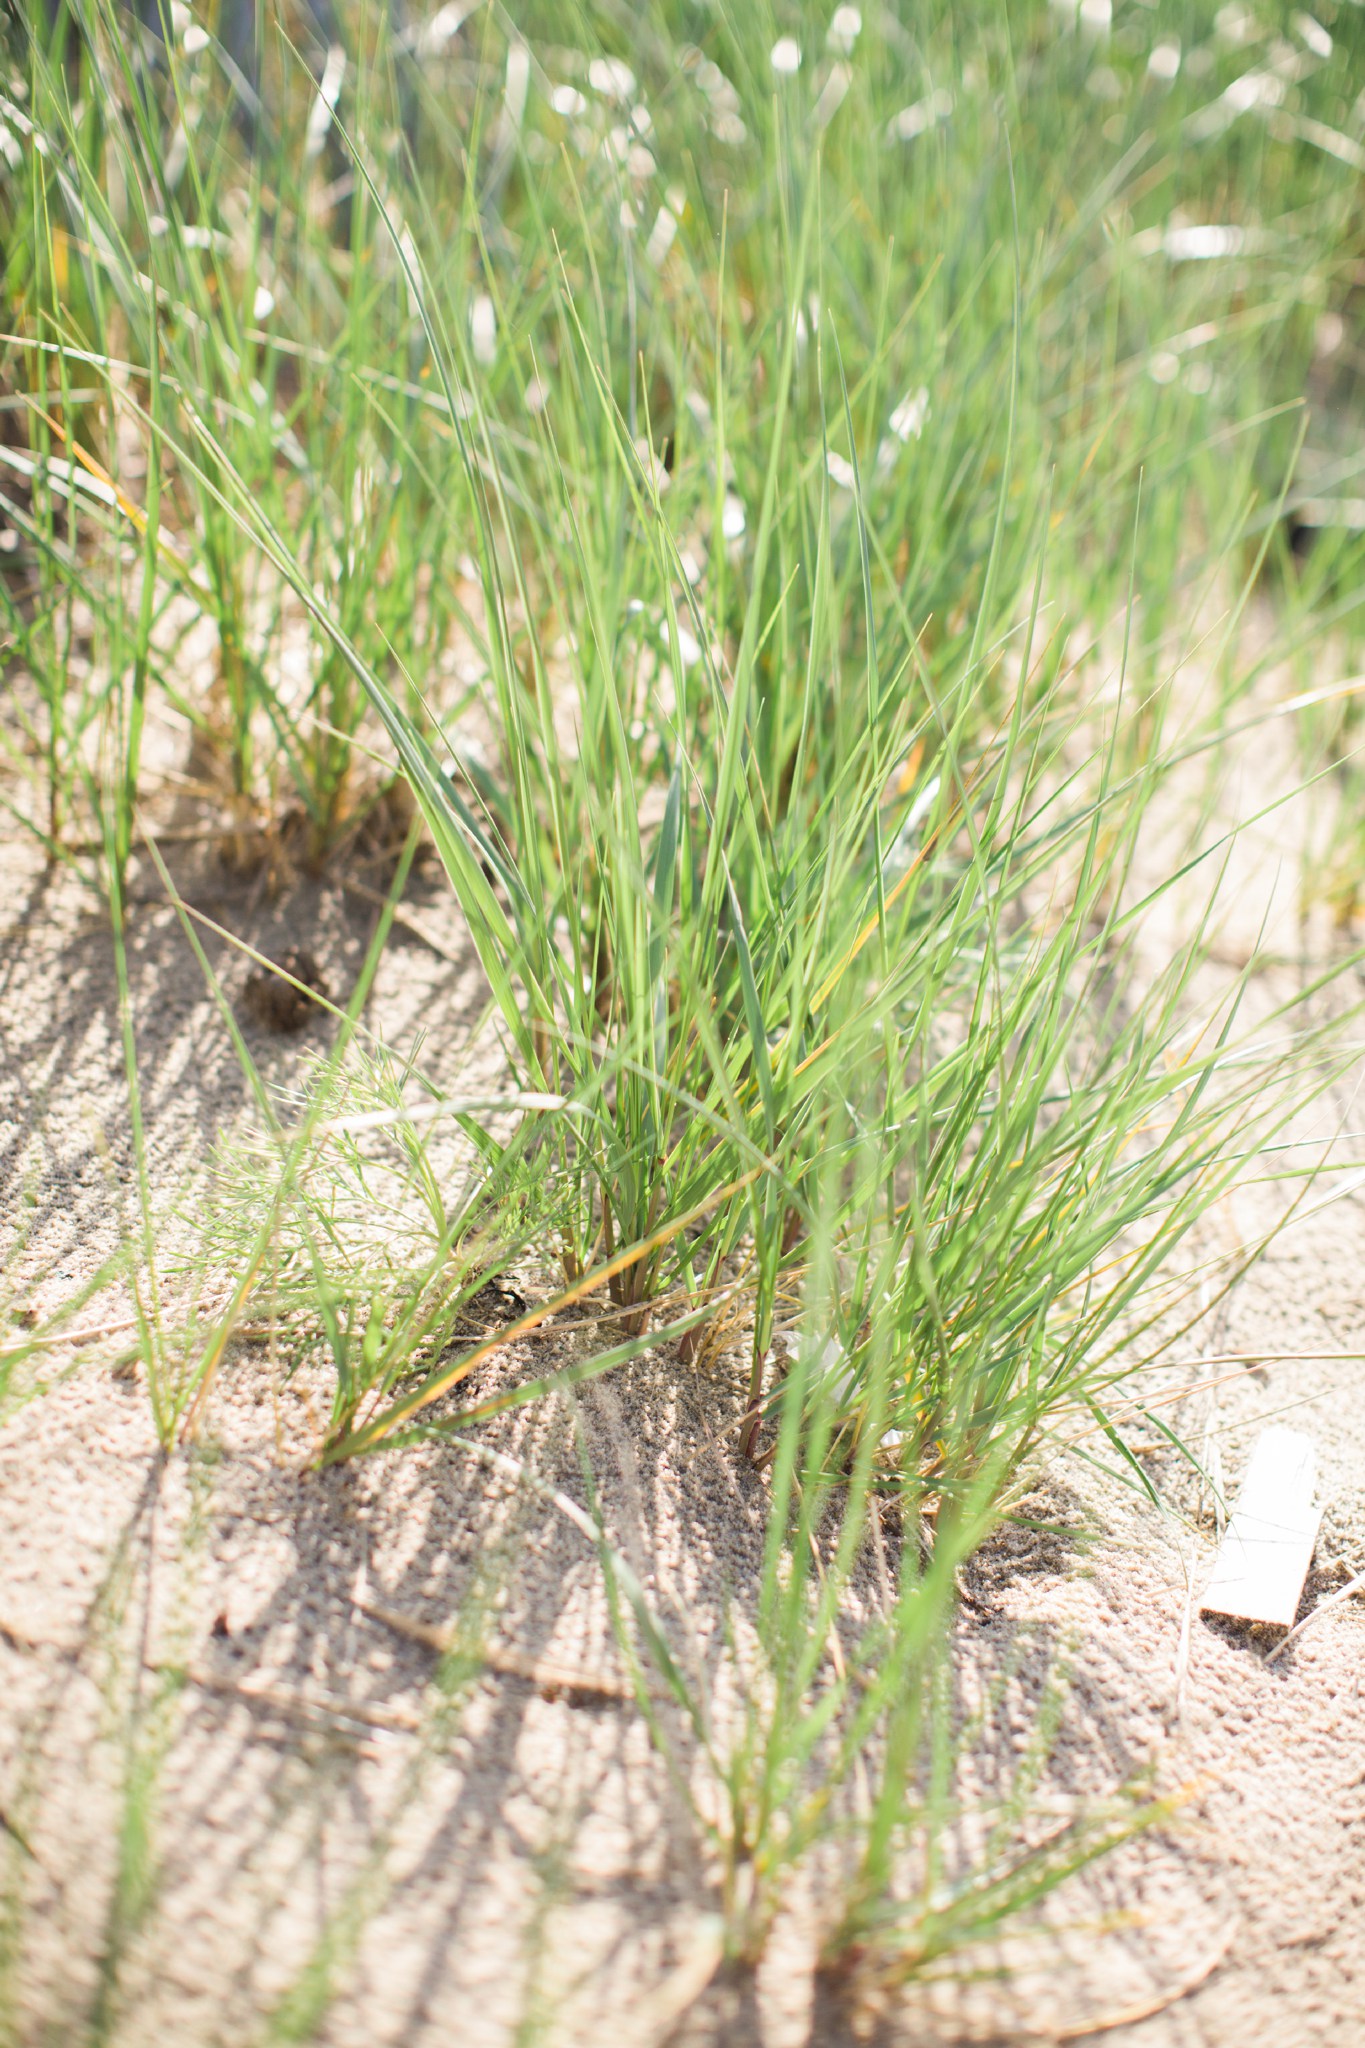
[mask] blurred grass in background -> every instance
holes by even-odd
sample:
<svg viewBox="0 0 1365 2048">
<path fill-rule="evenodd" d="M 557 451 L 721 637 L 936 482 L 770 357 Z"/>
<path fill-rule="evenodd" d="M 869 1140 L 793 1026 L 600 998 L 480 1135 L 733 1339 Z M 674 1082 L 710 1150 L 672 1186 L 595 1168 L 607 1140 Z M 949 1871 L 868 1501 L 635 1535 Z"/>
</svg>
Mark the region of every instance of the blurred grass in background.
<svg viewBox="0 0 1365 2048">
<path fill-rule="evenodd" d="M 1208 564 L 1254 547 L 1264 523 L 1289 619 L 1354 618 L 1359 585 L 1360 38 L 1358 11 L 984 6 L 818 9 L 445 7 L 425 19 L 350 7 L 322 23 L 306 10 L 169 11 L 164 42 L 123 14 L 84 1 L 10 27 L 1 209 L 9 338 L 4 345 L 5 606 L 13 677 L 4 736 L 47 780 L 35 825 L 60 847 L 98 742 L 131 797 L 149 689 L 195 730 L 197 763 L 240 832 L 281 833 L 314 864 L 353 826 L 374 788 L 348 747 L 364 700 L 344 660 L 304 618 L 239 521 L 246 496 L 283 533 L 310 592 L 415 709 L 458 720 L 461 639 L 487 658 L 467 557 L 475 552 L 471 487 L 392 230 L 419 252 L 495 454 L 527 577 L 510 654 L 524 673 L 573 646 L 580 662 L 638 660 L 662 626 L 636 586 L 643 531 L 603 450 L 614 430 L 588 396 L 579 339 L 661 487 L 695 610 L 683 647 L 734 648 L 750 608 L 775 627 L 754 662 L 761 694 L 800 657 L 815 600 L 811 534 L 785 515 L 796 481 L 830 488 L 834 604 L 859 639 L 855 475 L 886 674 L 916 651 L 929 680 L 952 672 L 973 632 L 999 513 L 998 588 L 1014 597 L 1051 487 L 1048 597 L 1084 635 L 1100 635 L 1134 591 L 1134 656 L 1175 666 Z M 558 583 L 554 521 L 566 499 L 594 598 L 591 634 Z M 790 428 L 776 534 L 756 547 L 777 407 Z M 1000 498 L 1018 266 L 1019 376 L 1012 475 Z M 777 688 L 757 735 L 775 769 L 794 749 Z M 1144 508 L 1135 568 L 1129 543 L 1139 475 Z M 255 35 L 257 100 L 241 67 Z"/>
</svg>

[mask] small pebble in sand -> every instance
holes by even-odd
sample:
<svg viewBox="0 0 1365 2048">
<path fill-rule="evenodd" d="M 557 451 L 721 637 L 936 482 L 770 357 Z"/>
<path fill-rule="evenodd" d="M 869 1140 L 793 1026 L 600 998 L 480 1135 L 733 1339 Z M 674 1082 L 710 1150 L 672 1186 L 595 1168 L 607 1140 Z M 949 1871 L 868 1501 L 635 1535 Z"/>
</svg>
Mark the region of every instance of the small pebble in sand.
<svg viewBox="0 0 1365 2048">
<path fill-rule="evenodd" d="M 295 1034 L 319 1015 L 318 1007 L 304 991 L 266 969 L 257 969 L 250 974 L 245 985 L 246 1004 L 252 1015 L 269 1030 L 284 1034 Z M 328 996 L 327 985 L 313 954 L 304 947 L 289 947 L 280 955 L 277 963 L 283 972 L 324 998 Z"/>
</svg>

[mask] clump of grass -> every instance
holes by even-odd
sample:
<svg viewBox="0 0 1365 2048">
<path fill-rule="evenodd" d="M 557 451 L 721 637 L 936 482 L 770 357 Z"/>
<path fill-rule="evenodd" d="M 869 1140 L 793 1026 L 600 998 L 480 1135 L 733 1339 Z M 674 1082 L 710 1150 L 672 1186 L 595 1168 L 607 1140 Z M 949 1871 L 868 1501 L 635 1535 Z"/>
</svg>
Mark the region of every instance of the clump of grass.
<svg viewBox="0 0 1365 2048">
<path fill-rule="evenodd" d="M 988 166 L 971 220 L 949 183 L 927 215 L 942 244 L 905 258 L 870 234 L 844 242 L 856 191 L 901 204 L 873 167 L 938 121 L 834 118 L 831 84 L 884 110 L 901 86 L 894 38 L 860 42 L 856 68 L 821 59 L 813 108 L 772 57 L 765 24 L 727 19 L 648 108 L 653 47 L 587 65 L 587 84 L 530 95 L 527 43 L 484 26 L 469 107 L 474 135 L 452 240 L 424 150 L 449 139 L 449 115 L 418 87 L 407 170 L 367 139 L 378 65 L 361 64 L 344 140 L 351 171 L 350 266 L 305 227 L 316 149 L 282 121 L 269 173 L 303 235 L 296 279 L 348 275 L 345 329 L 307 401 L 277 404 L 288 352 L 233 311 L 258 275 L 266 185 L 236 239 L 228 232 L 231 107 L 168 52 L 165 87 L 98 11 L 79 14 L 87 50 L 116 47 L 99 138 L 83 151 L 70 91 L 34 41 L 31 92 L 71 159 L 53 191 L 85 210 L 85 303 L 116 305 L 147 385 L 113 387 L 114 357 L 87 349 L 159 481 L 140 511 L 104 476 L 110 524 L 137 530 L 136 620 L 126 628 L 121 579 L 106 601 L 124 672 L 108 711 L 119 743 L 106 845 L 114 890 L 130 855 L 139 743 L 164 578 L 214 619 L 234 793 L 247 797 L 263 718 L 326 837 L 363 709 L 386 729 L 459 900 L 491 987 L 518 1096 L 560 1104 L 517 1136 L 516 1161 L 534 1161 L 569 1300 L 603 1286 L 623 1318 L 614 1363 L 645 1341 L 656 1300 L 693 1336 L 719 1294 L 749 1302 L 752 1361 L 745 1449 L 757 1452 L 779 1321 L 800 1324 L 817 1221 L 841 1260 L 840 1317 L 820 1338 L 855 1440 L 871 1346 L 898 1358 L 894 1428 L 911 1463 L 933 1462 L 950 1416 L 985 1458 L 1001 1430 L 1022 1456 L 1041 1412 L 1085 1382 L 1253 1135 L 1282 1112 L 1280 1055 L 1242 1052 L 1229 1016 L 1191 1042 L 1185 1008 L 1201 934 L 1139 991 L 1131 978 L 1133 848 L 1162 769 L 1160 691 L 1147 679 L 1101 715 L 1070 673 L 1067 617 L 1047 590 L 1080 588 L 1099 619 L 1119 585 L 1109 557 L 1121 459 L 1094 486 L 1095 450 L 1133 425 L 1128 405 L 1092 434 L 1094 391 L 1070 411 L 1046 382 L 1056 319 L 1100 287 L 1127 319 L 1143 293 L 1091 243 L 1146 151 L 1117 156 L 1082 217 L 1025 239 L 1045 192 L 1020 180 L 967 72 L 1003 61 L 984 14 L 941 152 L 971 136 Z M 423 1374 L 411 1322 L 395 1350 L 342 1333 L 333 1457 L 389 1441 L 472 1370 L 472 1353 Z M 465 714 L 448 734 L 374 610 L 453 555 L 463 538 L 455 599 L 473 662 Z M 1156 476 L 1127 565 L 1126 618 L 1150 638 L 1181 561 L 1175 526 L 1199 489 L 1209 442 Z M 708 158 L 660 209 L 648 264 L 637 245 L 645 191 L 703 98 L 712 133 L 760 174 L 732 223 Z M 301 723 L 248 646 L 245 578 L 308 628 L 327 700 Z M 396 465 L 418 554 L 394 554 L 355 496 L 374 433 Z M 1006 67 L 1024 132 L 1089 56 L 1054 36 L 1040 74 Z M 218 124 L 186 123 L 175 191 L 162 174 L 158 95 L 194 90 Z M 1095 372 L 1111 401 L 1134 395 L 1133 362 L 1111 325 Z M 1342 228 L 1316 156 L 1303 195 L 1330 251 Z M 558 143 L 565 206 L 550 208 L 535 168 Z M 122 168 L 117 205 L 96 173 L 111 151 Z M 494 137 L 480 125 L 495 79 L 504 101 Z M 832 1145 L 848 1159 L 836 1182 L 820 1177 Z M 297 1145 L 279 1186 L 297 1199 Z M 912 357 L 939 367 L 909 389 Z"/>
<path fill-rule="evenodd" d="M 797 328 L 789 321 L 774 380 L 773 438 L 754 543 L 757 591 L 770 550 L 794 564 L 770 615 L 751 600 L 734 652 L 719 651 L 688 584 L 663 497 L 630 439 L 604 364 L 587 355 L 576 380 L 603 412 L 605 448 L 596 473 L 629 494 L 628 577 L 642 615 L 662 619 L 658 656 L 626 642 L 613 666 L 599 660 L 598 588 L 556 444 L 546 451 L 565 511 L 546 579 L 574 624 L 562 678 L 538 661 L 528 689 L 509 660 L 513 612 L 530 608 L 492 440 L 472 399 L 465 445 L 482 526 L 483 607 L 511 788 L 480 818 L 381 683 L 365 684 L 390 730 L 489 975 L 518 1085 L 568 1098 L 580 1112 L 546 1131 L 550 1181 L 566 1191 L 563 1260 L 569 1292 L 604 1283 L 637 1337 L 654 1293 L 707 1297 L 738 1262 L 753 1300 L 749 1449 L 755 1446 L 777 1305 L 799 1294 L 817 1220 L 833 1233 L 845 1275 L 839 1326 L 821 1336 L 854 1419 L 868 1345 L 890 1342 L 904 1389 L 893 1424 L 916 1462 L 932 1457 L 948 1412 L 969 1408 L 958 1438 L 985 1454 L 1025 1386 L 1060 1399 L 1094 1372 L 1103 1343 L 1216 1193 L 1253 1130 L 1288 1111 L 1268 1082 L 1283 1056 L 1229 1055 L 1231 1016 L 1192 1052 L 1184 999 L 1201 955 L 1201 930 L 1139 992 L 1128 960 L 1137 919 L 1129 868 L 1162 757 L 1121 773 L 1122 710 L 1098 756 L 1077 758 L 1077 713 L 1064 685 L 1060 630 L 1036 649 L 1042 562 L 1031 594 L 1005 585 L 1001 544 L 1014 450 L 1006 428 L 996 535 L 960 668 L 928 673 L 892 594 L 880 617 L 856 469 L 846 521 L 835 519 L 827 473 L 787 440 Z M 470 1361 L 456 1360 L 374 1415 L 337 1452 L 370 1447 L 460 1381 Z M 427 278 L 410 271 L 452 406 L 459 363 Z M 550 711 L 556 689 L 572 690 L 580 732 L 566 745 Z M 659 731 L 652 756 L 631 746 L 632 713 L 647 706 Z M 1013 701 L 992 726 L 1006 648 L 1017 662 Z M 850 1161 L 833 1185 L 817 1176 L 833 1145 Z M 789 297 L 800 305 L 813 198 Z M 831 395 L 848 403 L 836 356 Z M 695 631 L 694 678 L 681 645 Z"/>
</svg>

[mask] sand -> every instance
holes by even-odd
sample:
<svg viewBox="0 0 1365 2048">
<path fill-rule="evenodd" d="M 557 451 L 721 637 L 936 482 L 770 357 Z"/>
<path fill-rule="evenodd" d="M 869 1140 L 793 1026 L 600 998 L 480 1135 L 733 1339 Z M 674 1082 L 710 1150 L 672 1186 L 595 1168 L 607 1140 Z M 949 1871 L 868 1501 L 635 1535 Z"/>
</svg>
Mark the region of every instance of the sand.
<svg viewBox="0 0 1365 2048">
<path fill-rule="evenodd" d="M 350 2044 L 701 2043 L 1068 2039 L 1100 2026 L 1122 2048 L 1358 2043 L 1365 2034 L 1365 1602 L 1343 1602 L 1270 1665 L 1273 1637 L 1192 1611 L 1216 1544 L 1212 1499 L 1151 1425 L 1131 1428 L 1161 1505 L 1099 1469 L 1095 1440 L 1048 1458 L 1026 1509 L 969 1568 L 954 1633 L 964 1685 L 1005 1673 L 970 1769 L 988 1787 L 1028 1749 L 1038 1704 L 1060 1668 L 1071 1670 L 1040 1804 L 1103 1797 L 1144 1768 L 1186 1793 L 1178 1822 L 1129 1846 L 1057 1895 L 1048 1930 L 976 1958 L 970 1982 L 920 1987 L 852 2015 L 811 1968 L 821 1900 L 797 1895 L 756 1973 L 716 1968 L 714 1876 L 694 1817 L 622 1683 L 599 1565 L 581 1532 L 552 1504 L 457 1452 L 424 1446 L 316 1473 L 317 1394 L 305 1377 L 283 1388 L 265 1350 L 238 1345 L 216 1381 L 198 1446 L 161 1456 L 141 1382 L 54 1349 L 41 1388 L 7 1407 L 0 1433 L 0 1803 L 9 1826 L 0 1922 L 0 2040 L 228 2048 L 275 2038 Z M 133 1169 L 110 938 L 95 898 L 11 838 L 4 847 L 0 959 L 0 1228 L 12 1276 L 48 1268 L 36 1305 L 49 1310 L 116 1248 Z M 1316 1438 L 1325 1520 L 1304 1614 L 1365 1565 L 1365 1367 L 1332 1355 L 1365 1348 L 1365 1202 L 1349 1193 L 1282 1238 L 1147 1392 L 1201 1384 L 1162 1413 L 1190 1442 L 1214 1446 L 1234 1487 L 1259 1427 L 1287 1419 Z M 586 1393 L 576 1413 L 610 1532 L 634 1564 L 677 1651 L 724 1715 L 726 1629 L 742 1631 L 762 1545 L 763 1485 L 734 1451 L 741 1382 L 733 1361 L 704 1373 L 662 1349 Z M 170 1195 L 247 1106 L 239 1065 L 178 924 L 140 862 L 129 955 L 151 1159 L 159 1190 Z M 497 1077 L 478 967 L 437 877 L 418 874 L 408 908 L 435 945 L 400 924 L 382 962 L 367 1020 L 398 1046 L 424 1028 L 429 1068 Z M 208 853 L 181 866 L 190 899 L 267 954 L 306 944 L 337 991 L 349 989 L 373 924 L 373 904 L 329 879 L 270 895 L 223 872 Z M 437 1686 L 434 1654 L 359 1609 L 357 1597 L 435 1626 L 477 1603 L 502 1661 L 584 1674 L 577 1694 L 503 1670 Z M 560 1402 L 526 1411 L 489 1437 L 578 1500 L 586 1498 L 573 1414 Z M 116 1864 L 139 1861 L 126 1824 L 129 1781 L 150 1786 L 147 1885 L 132 1914 L 113 1910 Z M 242 1009 L 249 1044 L 273 1085 L 295 1081 L 326 1027 L 276 1039 Z M 1206 1223 L 1209 1249 L 1254 1236 L 1273 1196 L 1252 1190 L 1227 1198 Z M 573 1353 L 568 1332 L 512 1352 L 506 1375 Z M 249 963 L 209 937 L 230 998 L 241 1006 Z M 1251 1371 L 1200 1366 L 1209 1351 L 1263 1360 Z M 1351 1080 L 1316 1119 L 1350 1111 Z"/>
</svg>

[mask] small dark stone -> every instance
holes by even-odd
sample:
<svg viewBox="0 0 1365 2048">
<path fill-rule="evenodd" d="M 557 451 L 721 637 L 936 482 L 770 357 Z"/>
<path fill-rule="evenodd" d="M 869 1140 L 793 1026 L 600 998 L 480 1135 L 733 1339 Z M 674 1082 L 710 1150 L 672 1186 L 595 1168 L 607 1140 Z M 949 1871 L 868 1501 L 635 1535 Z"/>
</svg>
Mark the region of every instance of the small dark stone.
<svg viewBox="0 0 1365 2048">
<path fill-rule="evenodd" d="M 274 973 L 259 968 L 252 972 L 245 985 L 246 1004 L 253 1016 L 268 1029 L 283 1034 L 295 1034 L 316 1017 L 317 1007 L 309 995 Z M 328 987 L 313 955 L 305 947 L 290 947 L 279 956 L 278 965 L 285 973 L 323 998 L 328 996 Z"/>
<path fill-rule="evenodd" d="M 527 1313 L 527 1302 L 523 1295 L 494 1279 L 486 1282 L 472 1298 L 469 1307 L 482 1316 L 495 1323 L 509 1324 Z"/>
</svg>

